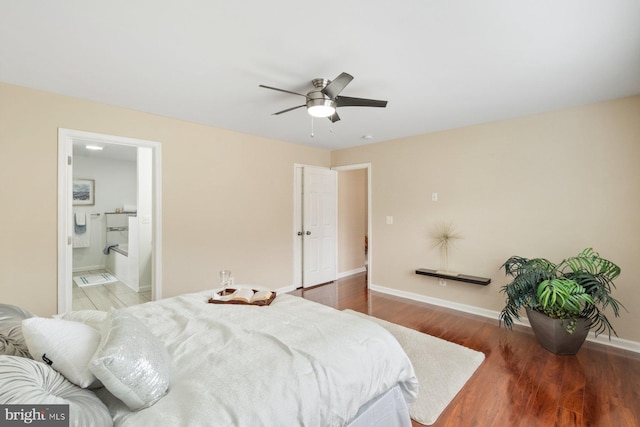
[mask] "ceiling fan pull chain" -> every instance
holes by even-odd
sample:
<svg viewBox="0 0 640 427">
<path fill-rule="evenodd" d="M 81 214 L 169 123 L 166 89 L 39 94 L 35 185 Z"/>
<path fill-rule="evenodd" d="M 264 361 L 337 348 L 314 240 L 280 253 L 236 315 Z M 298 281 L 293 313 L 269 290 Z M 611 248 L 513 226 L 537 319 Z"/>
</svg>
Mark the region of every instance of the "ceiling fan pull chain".
<svg viewBox="0 0 640 427">
<path fill-rule="evenodd" d="M 311 132 L 310 137 L 313 138 L 314 138 L 314 119 L 312 115 L 311 118 Z"/>
</svg>

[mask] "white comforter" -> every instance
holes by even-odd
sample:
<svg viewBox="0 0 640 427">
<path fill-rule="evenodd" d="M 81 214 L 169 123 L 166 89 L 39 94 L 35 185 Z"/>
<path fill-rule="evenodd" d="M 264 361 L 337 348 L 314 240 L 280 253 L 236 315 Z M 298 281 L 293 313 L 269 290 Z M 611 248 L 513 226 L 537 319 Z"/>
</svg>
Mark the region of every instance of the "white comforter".
<svg viewBox="0 0 640 427">
<path fill-rule="evenodd" d="M 165 343 L 172 358 L 172 378 L 169 393 L 152 407 L 132 413 L 119 401 L 104 391 L 97 392 L 111 410 L 117 426 L 243 426 L 343 426 L 355 416 L 360 406 L 399 383 L 407 402 L 411 402 L 417 394 L 418 386 L 411 363 L 394 337 L 378 325 L 355 316 L 294 296 L 280 295 L 267 307 L 207 304 L 210 291 L 180 296 L 125 309 L 139 318 Z"/>
</svg>

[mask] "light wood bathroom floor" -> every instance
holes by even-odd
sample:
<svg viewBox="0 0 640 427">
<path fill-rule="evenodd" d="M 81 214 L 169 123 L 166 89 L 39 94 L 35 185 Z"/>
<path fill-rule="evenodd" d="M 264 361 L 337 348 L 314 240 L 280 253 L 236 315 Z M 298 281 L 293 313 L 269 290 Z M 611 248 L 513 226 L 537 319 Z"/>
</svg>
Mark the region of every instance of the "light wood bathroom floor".
<svg viewBox="0 0 640 427">
<path fill-rule="evenodd" d="M 121 282 L 116 282 L 89 286 L 79 287 L 73 282 L 72 294 L 73 296 L 73 310 L 82 310 L 89 309 L 94 310 L 109 311 L 111 307 L 120 308 L 131 306 L 147 302 L 151 300 L 151 289 L 139 292 L 136 292 Z M 102 273 L 107 272 L 104 270 L 90 270 L 74 272 L 73 276 Z"/>
</svg>

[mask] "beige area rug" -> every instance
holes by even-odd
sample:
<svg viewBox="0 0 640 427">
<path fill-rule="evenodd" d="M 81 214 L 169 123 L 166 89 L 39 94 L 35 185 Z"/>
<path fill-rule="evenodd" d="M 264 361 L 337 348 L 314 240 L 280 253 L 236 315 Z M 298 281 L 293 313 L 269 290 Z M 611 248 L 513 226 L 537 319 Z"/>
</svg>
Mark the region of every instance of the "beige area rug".
<svg viewBox="0 0 640 427">
<path fill-rule="evenodd" d="M 419 423 L 429 425 L 433 424 L 483 361 L 486 356 L 482 353 L 414 330 L 351 310 L 344 311 L 370 320 L 380 325 L 386 329 L 396 338 L 407 354 L 412 363 L 419 382 L 419 394 L 416 401 L 409 405 L 410 417 Z"/>
</svg>

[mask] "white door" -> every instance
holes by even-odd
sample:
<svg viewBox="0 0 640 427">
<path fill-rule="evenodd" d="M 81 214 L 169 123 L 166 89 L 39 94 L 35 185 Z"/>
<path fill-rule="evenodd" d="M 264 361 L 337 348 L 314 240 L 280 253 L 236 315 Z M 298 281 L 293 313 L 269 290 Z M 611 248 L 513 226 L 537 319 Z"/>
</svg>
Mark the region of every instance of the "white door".
<svg viewBox="0 0 640 427">
<path fill-rule="evenodd" d="M 304 167 L 302 181 L 302 287 L 308 287 L 336 280 L 337 274 L 337 172 L 327 169 L 311 167 Z"/>
</svg>

